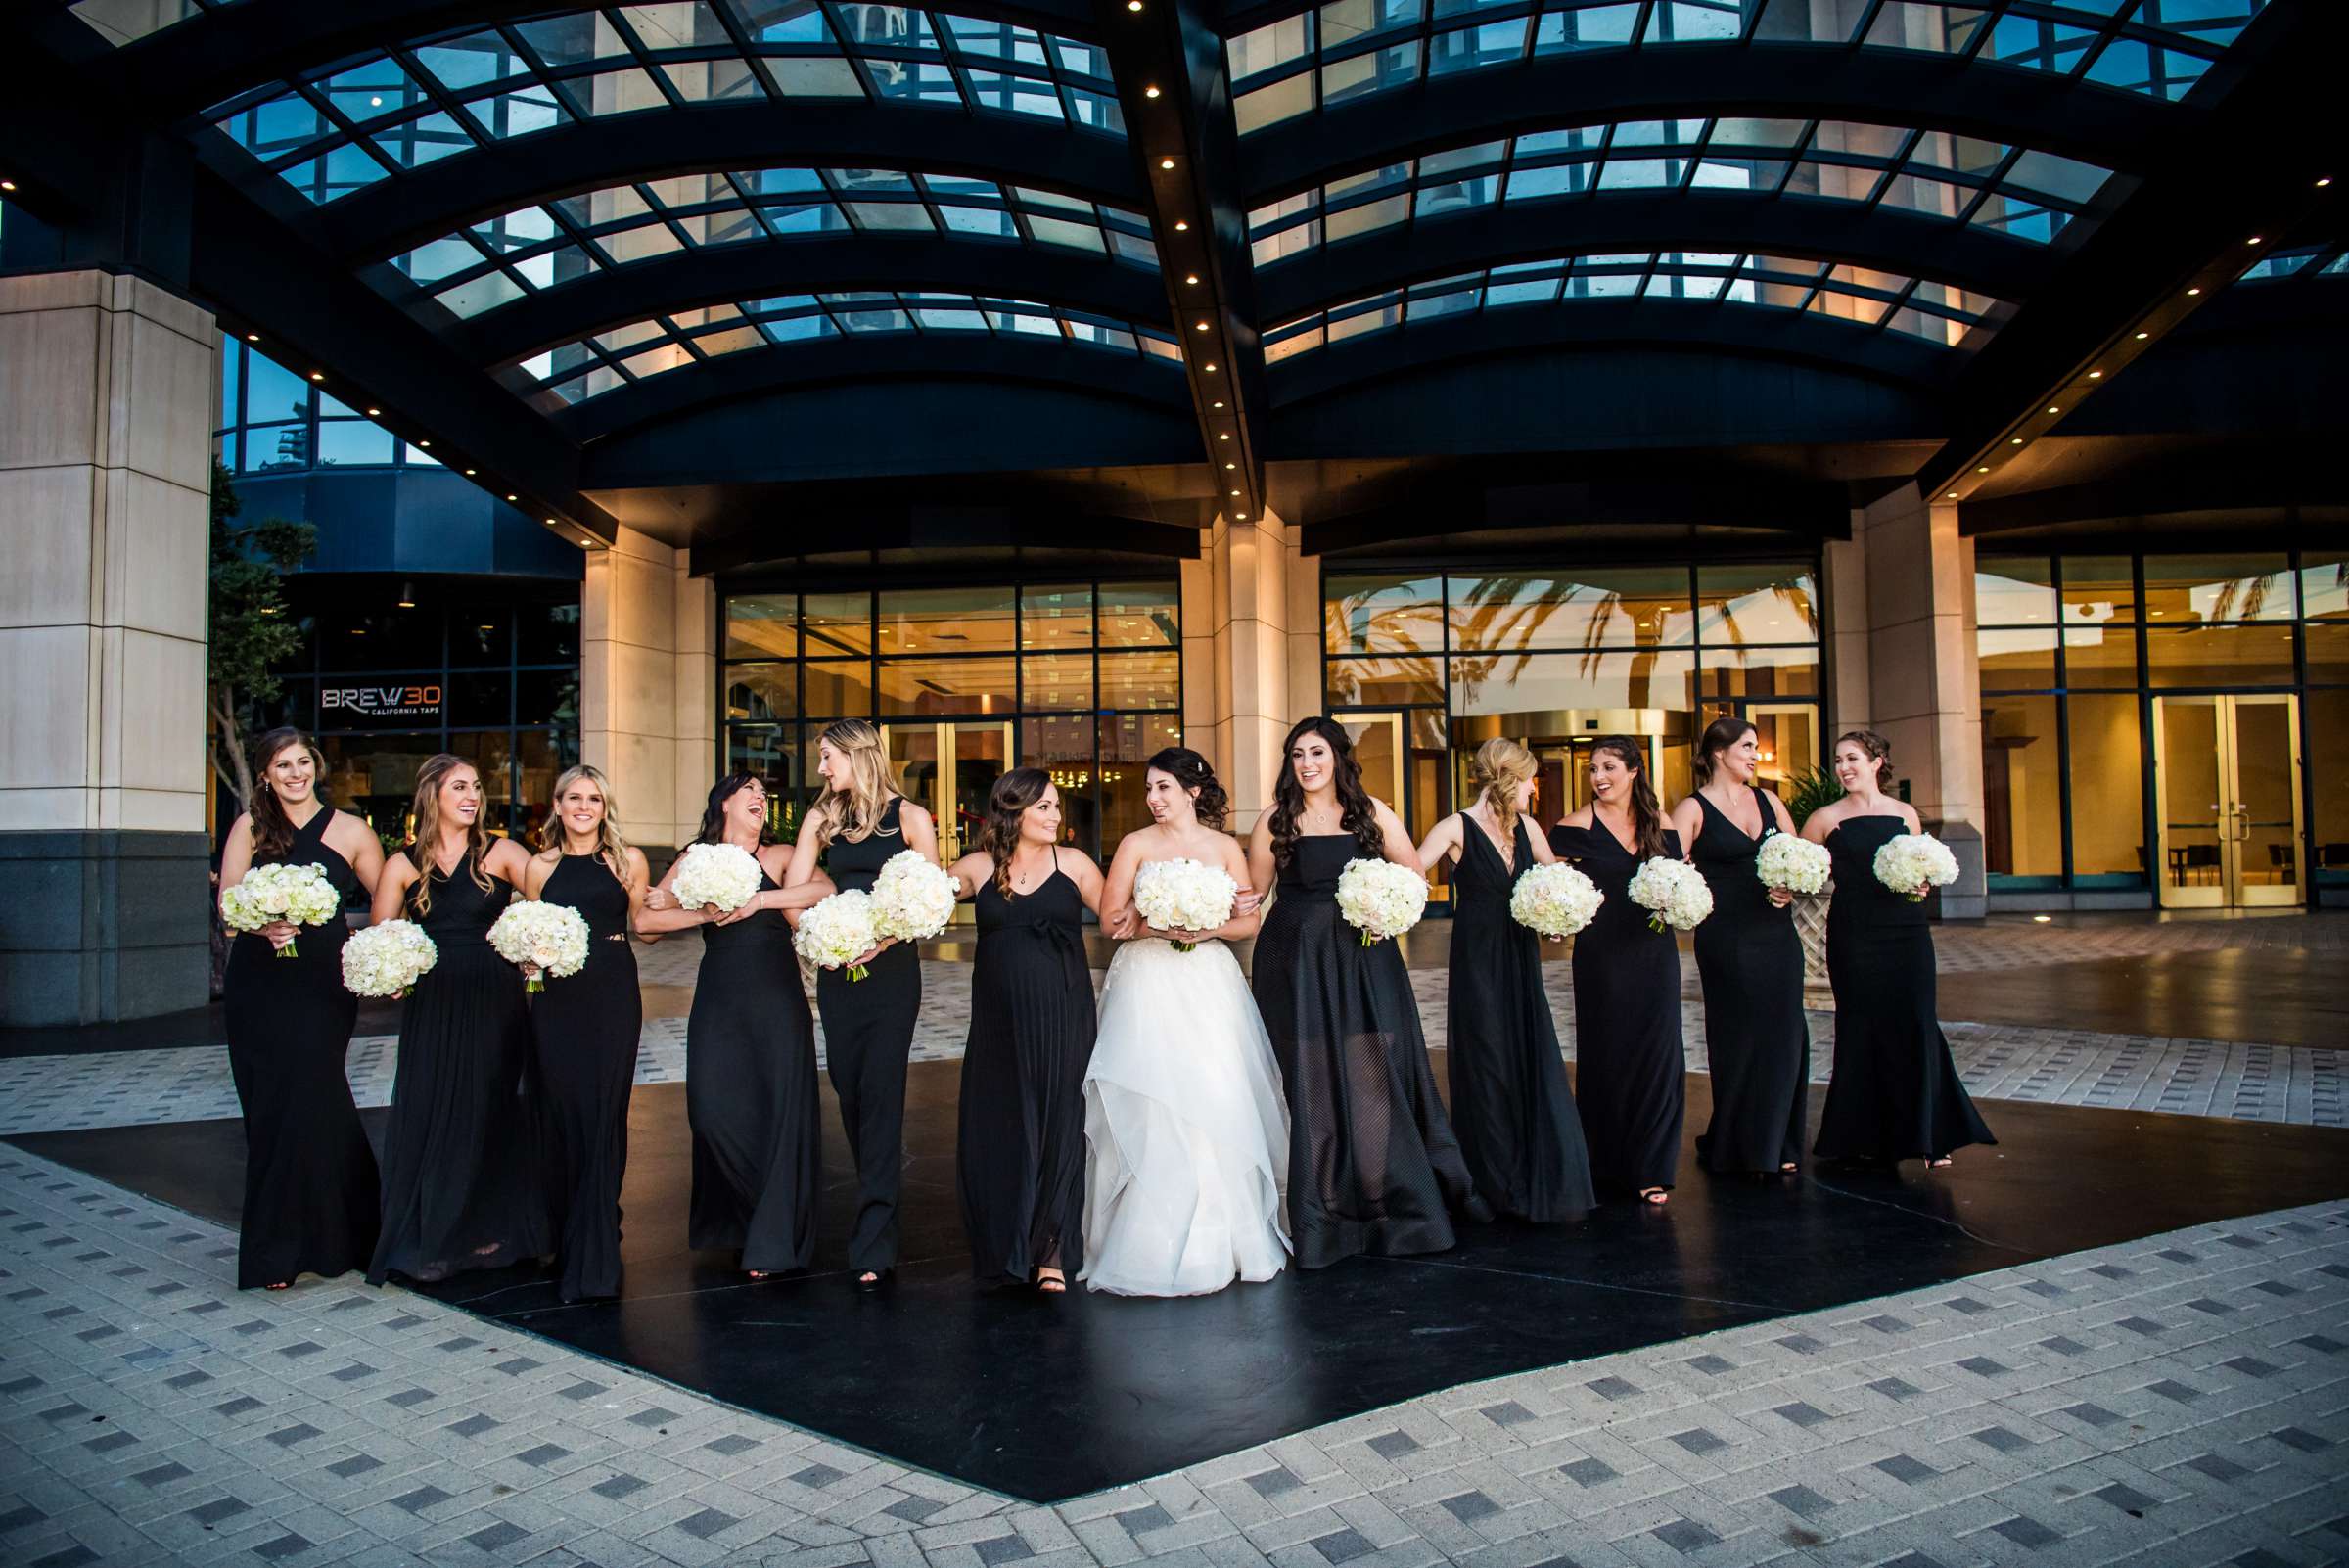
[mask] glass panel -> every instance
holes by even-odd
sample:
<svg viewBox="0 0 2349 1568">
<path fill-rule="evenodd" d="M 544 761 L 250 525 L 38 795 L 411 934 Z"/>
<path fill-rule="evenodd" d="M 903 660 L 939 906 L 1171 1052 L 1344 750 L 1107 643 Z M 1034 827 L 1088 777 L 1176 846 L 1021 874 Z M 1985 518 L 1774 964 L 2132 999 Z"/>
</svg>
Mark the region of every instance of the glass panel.
<svg viewBox="0 0 2349 1568">
<path fill-rule="evenodd" d="M 882 654 L 1009 652 L 1014 644 L 1014 595 L 1010 586 L 884 591 L 879 597 L 879 647 Z"/>
<path fill-rule="evenodd" d="M 2166 851 L 2162 875 L 2168 888 L 2216 887 L 2222 880 L 2220 841 L 2221 786 L 2218 765 L 2218 705 L 2215 700 L 2188 701 L 2172 699 L 2157 705 L 2163 769 L 2159 784 L 2159 808 L 2162 813 Z"/>
<path fill-rule="evenodd" d="M 2140 682 L 2135 626 L 2119 625 L 2111 627 L 2092 626 L 2067 626 L 2063 632 L 2065 655 L 2065 684 L 2070 687 L 2134 687 Z"/>
<path fill-rule="evenodd" d="M 2051 562 L 2046 557 L 1996 557 L 1979 555 L 1974 576 L 1977 624 L 1986 626 L 2053 622 L 2055 607 Z"/>
<path fill-rule="evenodd" d="M 1102 583 L 1099 590 L 1099 637 L 1102 647 L 1179 647 L 1180 633 L 1178 616 L 1179 587 L 1175 582 L 1146 582 L 1138 583 Z"/>
<path fill-rule="evenodd" d="M 2138 609 L 2132 557 L 2125 556 L 2103 557 L 2067 556 L 2062 559 L 2062 608 L 2064 623 L 2071 625 L 2137 621 Z"/>
<path fill-rule="evenodd" d="M 1686 573 L 1681 568 L 1583 571 L 1570 576 L 1468 578 L 1451 579 L 1453 648 L 1464 651 L 1683 645 L 1692 639 L 1694 623 Z"/>
<path fill-rule="evenodd" d="M 2313 829 L 2316 880 L 2330 884 L 2349 884 L 2349 690 L 2309 691 L 2305 700 L 2306 730 L 2304 738 L 2314 804 Z"/>
<path fill-rule="evenodd" d="M 1097 854 L 1105 862 L 1112 856 L 1125 834 L 1149 824 L 1151 820 L 1143 799 L 1145 762 L 1160 750 L 1181 744 L 1181 726 L 1177 715 L 1123 715 L 1098 720 L 1100 755 L 1100 822 Z"/>
<path fill-rule="evenodd" d="M 576 734 L 579 715 L 579 677 L 576 668 L 555 669 L 523 670 L 516 677 L 516 712 L 522 719 L 531 722 L 551 722 L 565 731 L 568 736 Z"/>
<path fill-rule="evenodd" d="M 2305 555 L 2299 576 L 2303 615 L 2312 619 L 2349 619 L 2349 557 Z"/>
<path fill-rule="evenodd" d="M 1112 709 L 1172 709 L 1179 707 L 1180 685 L 1179 653 L 1171 650 L 1101 655 L 1100 663 L 1100 707 Z"/>
<path fill-rule="evenodd" d="M 2056 685 L 2055 660 L 2056 630 L 2051 626 L 2044 628 L 1980 628 L 1976 634 L 1981 690 L 2049 690 Z"/>
<path fill-rule="evenodd" d="M 1658 709 L 1683 712 L 1691 707 L 1692 653 L 1645 651 L 1456 657 L 1448 662 L 1451 716 L 1582 710 Z"/>
<path fill-rule="evenodd" d="M 883 662 L 880 676 L 880 711 L 884 715 L 1008 714 L 1016 709 L 1014 661 L 1007 657 L 897 659 Z"/>
<path fill-rule="evenodd" d="M 2170 622 L 2224 623 L 2290 619 L 2295 615 L 2293 580 L 2283 554 L 2271 555 L 2145 557 L 2144 574 L 2147 616 Z"/>
<path fill-rule="evenodd" d="M 2297 881 L 2295 829 L 2298 804 L 2294 797 L 2298 782 L 2291 744 L 2289 700 L 2234 701 L 2233 709 L 2235 798 L 2234 833 L 2237 842 L 2241 882 L 2250 887 L 2289 887 Z"/>
<path fill-rule="evenodd" d="M 1700 567 L 1697 574 L 1698 638 L 1705 643 L 1778 643 L 1818 637 L 1818 589 L 1813 573 L 1798 566 L 1755 566 L 1747 567 Z"/>
<path fill-rule="evenodd" d="M 518 662 L 527 665 L 563 662 L 575 667 L 579 655 L 579 605 L 575 602 L 523 607 L 518 623 Z"/>
<path fill-rule="evenodd" d="M 803 610 L 802 634 L 807 654 L 826 655 L 871 652 L 873 639 L 871 626 L 872 597 L 869 593 L 806 594 Z"/>
<path fill-rule="evenodd" d="M 1099 818 L 1094 789 L 1095 720 L 1087 715 L 1025 718 L 1019 724 L 1019 764 L 1045 768 L 1060 793 L 1063 805 L 1064 842 L 1090 846 L 1098 835 Z M 965 833 L 975 838 L 983 822 L 986 802 L 983 796 L 973 806 L 974 816 L 963 825 Z"/>
<path fill-rule="evenodd" d="M 1020 643 L 1023 649 L 1055 649 L 1087 647 L 1092 642 L 1093 591 L 1088 585 L 1028 587 L 1021 590 Z"/>
<path fill-rule="evenodd" d="M 369 422 L 348 420 L 324 420 L 319 424 L 317 461 L 319 466 L 389 466 L 393 460 L 393 439 L 390 433 Z"/>
<path fill-rule="evenodd" d="M 1324 592 L 1324 649 L 1331 654 L 1378 652 L 1432 653 L 1442 648 L 1442 581 L 1433 576 L 1333 576 L 1326 578 Z"/>
<path fill-rule="evenodd" d="M 2151 669 L 2151 683 L 2155 688 L 2201 687 L 2287 684 L 2293 680 L 2292 629 L 2289 625 L 2170 626 L 2155 624 L 2147 631 L 2147 655 Z M 2157 598 L 2149 586 L 2147 599 Z"/>
<path fill-rule="evenodd" d="M 2074 878 L 2126 876 L 2142 880 L 2146 872 L 2142 795 L 2143 772 L 2139 697 L 2132 694 L 2072 696 L 2066 699 L 2070 752 L 2068 803 L 2071 811 Z"/>
<path fill-rule="evenodd" d="M 726 709 L 729 719 L 767 720 L 794 718 L 797 711 L 797 666 L 780 662 L 730 666 L 726 672 L 727 686 Z"/>
<path fill-rule="evenodd" d="M 2306 666 L 2306 678 L 2310 684 L 2349 684 L 2349 623 L 2310 623 L 2304 628 L 2304 655 Z"/>
<path fill-rule="evenodd" d="M 512 676 L 502 673 L 470 672 L 452 676 L 447 683 L 448 722 L 454 726 L 511 725 L 514 721 Z"/>
<path fill-rule="evenodd" d="M 1985 802 L 1984 840 L 1986 870 L 1993 875 L 2041 877 L 2062 875 L 2061 835 L 2062 808 L 2059 778 L 2056 699 L 2050 696 L 2006 696 L 1983 701 L 1983 748 Z"/>
<path fill-rule="evenodd" d="M 511 729 L 450 735 L 447 751 L 472 761 L 481 778 L 484 799 L 483 821 L 493 832 L 513 830 L 514 784 L 512 779 L 513 738 Z"/>
<path fill-rule="evenodd" d="M 1793 647 L 1757 647 L 1729 650 L 1709 647 L 1703 653 L 1700 694 L 1707 701 L 1818 695 L 1819 688 L 1819 656 L 1816 646 Z"/>
<path fill-rule="evenodd" d="M 1757 705 L 1745 708 L 1745 716 L 1756 725 L 1758 736 L 1758 772 L 1762 786 L 1786 797 L 1793 782 L 1820 764 L 1819 742 L 1819 717 L 1818 708 L 1808 705 L 1773 707 Z"/>
<path fill-rule="evenodd" d="M 1032 656 L 1023 659 L 1020 704 L 1025 711 L 1067 709 L 1088 711 L 1095 708 L 1093 655 L 1089 652 Z"/>
<path fill-rule="evenodd" d="M 872 666 L 865 661 L 846 662 L 810 661 L 804 666 L 804 704 L 806 715 L 819 717 L 869 717 L 873 713 Z"/>
<path fill-rule="evenodd" d="M 1376 705 L 1444 702 L 1441 660 L 1429 658 L 1391 659 L 1383 658 L 1330 659 L 1325 666 L 1326 700 L 1333 705 Z"/>
<path fill-rule="evenodd" d="M 726 773 L 744 772 L 771 781 L 787 776 L 791 770 L 791 755 L 796 745 L 796 730 L 789 726 L 728 725 L 726 733 Z"/>
</svg>

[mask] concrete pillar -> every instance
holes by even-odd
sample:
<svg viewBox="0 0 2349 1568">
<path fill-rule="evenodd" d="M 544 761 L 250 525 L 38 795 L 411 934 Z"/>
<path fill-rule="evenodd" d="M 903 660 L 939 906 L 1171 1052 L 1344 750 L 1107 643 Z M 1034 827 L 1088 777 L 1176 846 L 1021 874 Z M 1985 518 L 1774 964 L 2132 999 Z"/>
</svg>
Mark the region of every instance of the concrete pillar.
<svg viewBox="0 0 2349 1568">
<path fill-rule="evenodd" d="M 690 576 L 686 553 L 623 526 L 613 548 L 587 557 L 581 603 L 581 756 L 606 773 L 620 808 L 622 828 L 660 869 L 695 832 L 708 790 L 714 782 L 714 693 L 716 647 L 716 599 L 712 582 Z"/>
<path fill-rule="evenodd" d="M 1219 518 L 1210 531 L 1203 559 L 1181 565 L 1185 743 L 1209 758 L 1232 798 L 1234 831 L 1247 833 L 1269 803 L 1283 737 L 1297 715 L 1319 711 L 1317 564 L 1298 552 L 1293 530 L 1273 515 L 1243 521 Z"/>
<path fill-rule="evenodd" d="M 83 271 L 0 278 L 0 504 L 10 561 L 0 582 L 0 853 L 10 893 L 0 903 L 0 1025 L 71 1024 L 140 1017 L 205 1004 L 208 995 L 209 909 L 205 715 L 210 424 L 216 379 L 214 323 L 208 313 L 140 279 Z"/>
</svg>

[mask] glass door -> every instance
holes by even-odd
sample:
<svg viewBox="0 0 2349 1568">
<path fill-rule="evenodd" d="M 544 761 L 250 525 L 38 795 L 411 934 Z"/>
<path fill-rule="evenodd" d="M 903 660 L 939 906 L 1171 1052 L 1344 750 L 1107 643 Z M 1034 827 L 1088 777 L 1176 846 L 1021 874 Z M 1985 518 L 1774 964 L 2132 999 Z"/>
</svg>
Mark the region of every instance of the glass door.
<svg viewBox="0 0 2349 1568">
<path fill-rule="evenodd" d="M 2289 694 L 2221 695 L 2154 698 L 2161 900 L 2165 907 L 2291 906 L 2305 901 L 2305 873 L 2297 857 L 2301 839 L 2299 740 L 2295 703 Z"/>
<path fill-rule="evenodd" d="M 893 723 L 884 726 L 888 755 L 906 797 L 930 811 L 936 826 L 942 859 L 948 864 L 977 847 L 992 786 L 1011 764 L 1012 723 L 1003 719 L 987 721 Z M 967 925 L 974 918 L 969 904 L 958 906 L 954 922 Z"/>
</svg>

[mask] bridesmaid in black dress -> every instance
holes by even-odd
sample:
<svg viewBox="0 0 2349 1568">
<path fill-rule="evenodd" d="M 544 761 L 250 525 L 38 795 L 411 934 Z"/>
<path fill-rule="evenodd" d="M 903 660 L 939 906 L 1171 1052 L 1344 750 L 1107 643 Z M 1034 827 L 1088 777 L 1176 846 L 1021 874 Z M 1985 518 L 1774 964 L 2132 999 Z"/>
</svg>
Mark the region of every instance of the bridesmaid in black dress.
<svg viewBox="0 0 2349 1568">
<path fill-rule="evenodd" d="M 756 855 L 762 872 L 760 892 L 733 913 L 680 908 L 668 887 L 675 866 L 646 899 L 639 927 L 649 934 L 700 927 L 705 945 L 687 1026 L 688 1110 L 693 1155 L 688 1245 L 697 1250 L 739 1251 L 742 1269 L 755 1280 L 811 1266 L 821 1170 L 812 1021 L 793 945 L 793 917 L 834 891 L 823 876 L 786 890 L 781 883 L 789 849 L 769 841 L 765 785 L 750 774 L 732 774 L 712 790 L 696 843 L 730 843 Z"/>
<path fill-rule="evenodd" d="M 1627 885 L 1643 861 L 1656 856 L 1683 857 L 1679 835 L 1666 827 L 1636 741 L 1619 736 L 1600 739 L 1593 748 L 1589 774 L 1594 803 L 1567 816 L 1551 832 L 1553 852 L 1579 865 L 1606 897 L 1597 916 L 1574 941 L 1573 967 L 1577 1021 L 1577 1085 L 1594 1182 L 1603 1191 L 1634 1192 L 1646 1203 L 1662 1205 L 1675 1184 L 1685 1102 L 1680 959 L 1674 932 L 1651 929 L 1648 912 L 1630 899 Z"/>
<path fill-rule="evenodd" d="M 1265 916 L 1253 954 L 1251 986 L 1281 1069 L 1291 1114 L 1288 1201 L 1295 1257 L 1301 1268 L 1323 1268 L 1353 1255 L 1406 1255 L 1444 1251 L 1455 1244 L 1454 1215 L 1485 1221 L 1492 1211 L 1476 1192 L 1448 1114 L 1436 1090 L 1409 977 L 1396 943 L 1381 940 L 1365 947 L 1336 906 L 1336 887 L 1349 860 L 1384 857 L 1419 873 L 1419 858 L 1395 812 L 1363 790 L 1350 739 L 1340 724 L 1318 715 L 1298 722 L 1286 738 L 1273 809 L 1261 818 L 1250 840 L 1250 879 L 1260 899 L 1279 893 Z"/>
<path fill-rule="evenodd" d="M 377 1239 L 379 1193 L 377 1167 L 345 1075 L 358 998 L 343 985 L 340 961 L 348 927 L 340 918 L 303 931 L 283 923 L 234 939 L 223 990 L 230 1065 L 244 1113 L 247 1152 L 238 1274 L 239 1288 L 283 1289 L 304 1270 L 329 1277 L 365 1266 Z M 345 899 L 359 890 L 371 896 L 384 868 L 380 842 L 361 818 L 336 811 L 316 799 L 319 754 L 301 731 L 281 727 L 262 736 L 254 751 L 255 791 L 252 811 L 232 824 L 223 850 L 220 886 L 235 886 L 256 863 L 319 864 Z M 275 955 L 290 943 L 296 947 L 291 959 Z"/>
<path fill-rule="evenodd" d="M 368 1279 L 379 1285 L 394 1272 L 427 1283 L 466 1269 L 499 1268 L 551 1253 L 553 1239 L 542 1180 L 537 1101 L 524 976 L 487 945 L 486 933 L 526 877 L 530 857 L 520 846 L 484 831 L 482 782 L 471 761 L 440 753 L 420 768 L 414 803 L 415 841 L 390 858 L 375 894 L 372 916 L 378 922 L 397 916 L 417 921 L 437 945 L 437 961 L 404 1000 L 391 1114 L 384 1140 L 382 1225 Z"/>
<path fill-rule="evenodd" d="M 903 1123 L 907 1066 L 923 990 L 918 947 L 888 941 L 860 961 L 869 971 L 863 982 L 852 981 L 845 968 L 818 970 L 816 1002 L 823 1025 L 828 1074 L 839 1101 L 848 1147 L 857 1170 L 859 1202 L 850 1241 L 850 1262 L 858 1291 L 879 1291 L 891 1281 L 898 1252 L 898 1208 L 903 1163 Z M 869 893 L 881 869 L 898 853 L 910 850 L 935 863 L 939 852 L 931 814 L 899 794 L 880 732 L 870 723 L 851 718 L 829 726 L 818 740 L 818 770 L 828 789 L 807 813 L 791 858 L 785 886 L 794 888 L 815 877 L 819 861 L 835 886 Z"/>
<path fill-rule="evenodd" d="M 1937 1016 L 1936 965 L 1925 906 L 1881 884 L 1872 871 L 1875 853 L 1893 837 L 1921 830 L 1913 807 L 1881 793 L 1891 771 L 1888 743 L 1871 731 L 1853 731 L 1837 739 L 1832 766 L 1847 794 L 1806 819 L 1803 836 L 1827 847 L 1833 861 L 1834 890 L 1828 912 L 1827 963 L 1836 1002 L 1834 1065 L 1814 1154 L 1826 1159 L 1884 1162 L 1922 1157 L 1932 1169 L 1949 1166 L 1951 1152 L 1967 1144 L 1996 1144 L 1962 1085 Z"/>
<path fill-rule="evenodd" d="M 1794 1172 L 1806 1130 L 1810 1039 L 1803 1005 L 1803 949 L 1788 910 L 1792 896 L 1760 883 L 1755 858 L 1769 836 L 1794 831 L 1784 804 L 1757 785 L 1758 731 L 1743 717 L 1722 717 L 1703 732 L 1693 768 L 1699 788 L 1675 806 L 1673 821 L 1714 896 L 1714 912 L 1696 928 L 1693 941 L 1706 1008 L 1712 1121 L 1695 1142 L 1700 1164 L 1713 1173 Z"/>
<path fill-rule="evenodd" d="M 1479 747 L 1470 773 L 1481 789 L 1478 804 L 1440 822 L 1418 852 L 1423 869 L 1454 859 L 1447 1043 L 1451 1120 L 1476 1189 L 1499 1214 L 1538 1222 L 1565 1220 L 1594 1206 L 1588 1153 L 1543 984 L 1542 938 L 1510 916 L 1509 901 L 1517 878 L 1526 868 L 1556 861 L 1545 838 L 1527 830 L 1538 767 L 1531 753 L 1514 740 L 1497 736 Z"/>
<path fill-rule="evenodd" d="M 561 1297 L 567 1302 L 617 1296 L 620 1288 L 621 1190 L 626 1159 L 627 1118 L 642 1023 L 642 1002 L 628 927 L 650 880 L 646 857 L 621 835 L 605 776 L 590 765 L 568 769 L 556 780 L 550 827 L 555 843 L 530 861 L 525 891 L 531 899 L 575 908 L 587 922 L 590 936 L 587 963 L 571 977 L 547 977 L 530 1009 L 538 1071 L 544 1094 L 550 1204 L 561 1261 Z"/>
<path fill-rule="evenodd" d="M 1103 874 L 1089 856 L 1059 852 L 1063 806 L 1046 772 L 1024 766 L 1005 772 L 993 785 L 980 849 L 948 868 L 975 906 L 979 933 L 972 981 L 971 1018 L 960 1084 L 958 1150 L 961 1208 L 976 1278 L 991 1283 L 1033 1284 L 1045 1294 L 1065 1293 L 1068 1277 L 1082 1269 L 1085 1153 L 1083 1081 L 1096 1037 L 1095 997 L 1083 944 L 1082 911 L 1100 913 Z"/>
</svg>

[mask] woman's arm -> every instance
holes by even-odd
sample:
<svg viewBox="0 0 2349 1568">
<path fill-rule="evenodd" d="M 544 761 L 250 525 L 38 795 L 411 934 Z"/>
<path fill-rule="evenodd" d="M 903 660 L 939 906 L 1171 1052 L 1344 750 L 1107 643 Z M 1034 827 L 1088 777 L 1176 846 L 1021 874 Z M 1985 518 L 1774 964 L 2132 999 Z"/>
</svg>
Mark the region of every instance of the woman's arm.
<svg viewBox="0 0 2349 1568">
<path fill-rule="evenodd" d="M 1385 802 L 1372 798 L 1375 820 L 1381 830 L 1383 857 L 1417 873 L 1424 874 L 1416 850 L 1399 817 Z"/>
<path fill-rule="evenodd" d="M 1465 820 L 1464 813 L 1454 812 L 1443 817 L 1417 849 L 1418 869 L 1424 874 L 1432 874 L 1439 865 L 1464 853 L 1463 828 Z"/>
<path fill-rule="evenodd" d="M 946 869 L 955 882 L 958 899 L 967 901 L 975 897 L 978 889 L 991 879 L 994 873 L 994 864 L 990 855 L 984 852 L 975 852 L 963 856 Z"/>
<path fill-rule="evenodd" d="M 1547 834 L 1530 817 L 1525 818 L 1529 826 L 1527 837 L 1537 864 L 1557 864 L 1557 857 L 1550 845 Z"/>
<path fill-rule="evenodd" d="M 381 842 L 373 829 L 363 820 L 349 813 L 342 813 L 329 831 L 343 837 L 349 846 L 347 850 L 336 846 L 370 898 L 385 870 L 385 856 Z"/>
<path fill-rule="evenodd" d="M 819 815 L 811 809 L 803 821 L 784 875 L 779 880 L 786 889 L 807 881 L 816 874 L 819 855 L 817 841 Z"/>
<path fill-rule="evenodd" d="M 1260 904 L 1235 902 L 1233 917 L 1208 936 L 1219 940 L 1236 941 L 1255 936 L 1261 928 L 1263 915 Z M 1250 868 L 1247 855 L 1236 839 L 1224 835 L 1221 841 L 1221 866 L 1244 890 L 1250 885 Z"/>
<path fill-rule="evenodd" d="M 648 897 L 638 895 L 632 923 L 639 936 L 652 940 L 664 934 L 697 927 L 710 922 L 702 910 L 684 908 L 675 903 L 672 896 L 664 901 L 662 907 L 654 907 Z M 681 853 L 657 885 L 664 894 L 668 894 L 674 877 L 683 857 Z"/>
<path fill-rule="evenodd" d="M 526 898 L 533 901 L 542 901 L 544 889 L 554 868 L 560 863 L 562 852 L 559 848 L 543 851 L 531 857 L 528 864 L 522 890 Z"/>
<path fill-rule="evenodd" d="M 627 893 L 629 911 L 629 926 L 640 939 L 649 942 L 660 940 L 658 934 L 648 934 L 641 929 L 644 902 L 650 886 L 649 861 L 641 850 L 631 846 L 626 852 L 622 881 Z"/>
<path fill-rule="evenodd" d="M 531 854 L 512 839 L 494 839 L 484 858 L 484 866 L 491 876 L 505 881 L 515 890 L 522 890 L 529 877 Z"/>
<path fill-rule="evenodd" d="M 1130 940 L 1151 936 L 1152 932 L 1133 905 L 1134 885 L 1142 862 L 1141 833 L 1128 833 L 1121 842 L 1106 875 L 1099 912 L 1104 932 L 1116 940 Z"/>
<path fill-rule="evenodd" d="M 1841 816 L 1841 802 L 1819 807 L 1808 816 L 1799 833 L 1804 839 L 1822 846 Z"/>
<path fill-rule="evenodd" d="M 1676 803 L 1666 819 L 1666 825 L 1679 835 L 1685 859 L 1690 854 L 1694 841 L 1702 826 L 1702 813 L 1694 793 Z"/>
<path fill-rule="evenodd" d="M 1780 798 L 1774 792 L 1764 790 L 1763 796 L 1767 803 L 1767 807 L 1780 832 L 1792 834 L 1794 830 L 1790 812 Z"/>
<path fill-rule="evenodd" d="M 233 822 L 224 844 L 219 870 L 219 889 L 223 891 L 242 882 L 251 870 L 253 836 L 250 814 L 241 814 Z"/>
<path fill-rule="evenodd" d="M 1082 902 L 1099 918 L 1103 915 L 1104 905 L 1105 878 L 1099 866 L 1089 855 L 1075 854 L 1069 862 L 1059 865 L 1078 887 Z"/>
<path fill-rule="evenodd" d="M 899 808 L 899 828 L 907 848 L 920 853 L 934 865 L 939 862 L 939 848 L 935 822 L 929 810 L 906 799 Z"/>
<path fill-rule="evenodd" d="M 394 853 L 386 862 L 383 874 L 375 888 L 371 904 L 370 925 L 378 925 L 403 915 L 407 889 L 417 880 L 417 872 L 406 852 Z"/>
<path fill-rule="evenodd" d="M 1260 905 L 1271 898 L 1277 876 L 1277 869 L 1272 846 L 1271 811 L 1262 813 L 1251 834 L 1246 860 L 1247 870 L 1247 885 L 1256 896 Z"/>
</svg>

